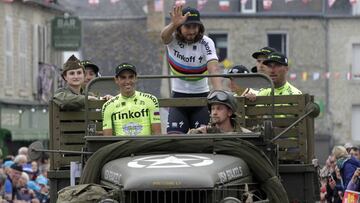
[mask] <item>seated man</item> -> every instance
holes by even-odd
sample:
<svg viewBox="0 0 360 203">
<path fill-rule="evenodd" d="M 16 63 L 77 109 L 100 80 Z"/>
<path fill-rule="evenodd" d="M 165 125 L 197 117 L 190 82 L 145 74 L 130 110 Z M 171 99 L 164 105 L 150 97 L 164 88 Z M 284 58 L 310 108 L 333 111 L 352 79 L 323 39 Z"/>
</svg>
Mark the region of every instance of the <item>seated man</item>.
<svg viewBox="0 0 360 203">
<path fill-rule="evenodd" d="M 115 72 L 115 82 L 118 86 L 120 90 L 120 94 L 112 98 L 105 103 L 102 108 L 103 128 L 103 135 L 108 136 L 114 135 L 121 136 L 121 135 L 128 136 L 161 134 L 161 129 L 159 107 L 158 99 L 153 95 L 141 92 L 135 90 L 135 86 L 137 81 L 137 76 L 136 67 L 127 63 L 123 63 L 116 67 Z"/>
<path fill-rule="evenodd" d="M 194 129 L 189 130 L 188 134 L 216 133 L 230 133 L 239 131 L 242 132 L 252 132 L 242 127 L 237 125 L 236 118 L 237 114 L 236 112 L 237 106 L 235 98 L 231 93 L 221 90 L 214 90 L 208 95 L 207 100 L 208 108 L 210 112 L 210 123 L 208 126 L 204 126 Z"/>
</svg>

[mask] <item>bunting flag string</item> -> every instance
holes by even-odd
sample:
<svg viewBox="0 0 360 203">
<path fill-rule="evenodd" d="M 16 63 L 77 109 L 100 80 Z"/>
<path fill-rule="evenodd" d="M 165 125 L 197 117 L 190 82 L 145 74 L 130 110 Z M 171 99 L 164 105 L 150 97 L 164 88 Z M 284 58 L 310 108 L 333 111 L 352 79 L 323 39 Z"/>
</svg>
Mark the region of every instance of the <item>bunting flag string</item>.
<svg viewBox="0 0 360 203">
<path fill-rule="evenodd" d="M 288 74 L 289 80 L 296 81 L 294 80 L 308 81 L 312 79 L 313 81 L 322 80 L 351 80 L 356 79 L 360 80 L 360 73 L 342 72 L 337 71 L 335 72 L 308 72 L 305 71 L 301 72 L 291 72 Z"/>
</svg>

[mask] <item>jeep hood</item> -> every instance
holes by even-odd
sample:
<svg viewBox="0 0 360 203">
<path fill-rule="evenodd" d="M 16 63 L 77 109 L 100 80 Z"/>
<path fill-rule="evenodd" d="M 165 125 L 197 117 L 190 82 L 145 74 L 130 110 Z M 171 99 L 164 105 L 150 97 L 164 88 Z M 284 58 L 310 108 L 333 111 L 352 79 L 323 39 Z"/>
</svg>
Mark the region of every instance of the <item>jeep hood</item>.
<svg viewBox="0 0 360 203">
<path fill-rule="evenodd" d="M 102 169 L 101 179 L 106 181 L 121 186 L 126 190 L 152 189 L 161 188 L 210 188 L 219 183 L 227 183 L 231 181 L 244 179 L 249 180 L 251 176 L 248 166 L 242 159 L 233 156 L 216 154 L 162 154 L 160 155 L 150 155 L 126 157 L 114 160 L 107 163 Z"/>
</svg>

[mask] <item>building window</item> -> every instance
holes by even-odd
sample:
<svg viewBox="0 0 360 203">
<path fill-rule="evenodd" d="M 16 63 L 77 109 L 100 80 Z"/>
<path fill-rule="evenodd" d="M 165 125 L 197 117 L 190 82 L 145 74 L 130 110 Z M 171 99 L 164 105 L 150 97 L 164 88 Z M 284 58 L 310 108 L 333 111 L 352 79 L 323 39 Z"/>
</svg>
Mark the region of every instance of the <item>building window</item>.
<svg viewBox="0 0 360 203">
<path fill-rule="evenodd" d="M 12 87 L 14 82 L 13 77 L 14 72 L 13 67 L 14 69 L 13 60 L 13 23 L 11 18 L 10 17 L 6 17 L 5 20 L 5 30 L 4 28 L 5 33 L 4 37 L 5 43 L 4 41 L 5 47 L 4 45 L 5 51 L 5 72 L 4 77 L 5 77 L 3 81 L 5 82 L 5 87 Z"/>
<path fill-rule="evenodd" d="M 360 44 L 353 44 L 352 47 L 352 75 L 354 79 L 360 79 Z"/>
<path fill-rule="evenodd" d="M 228 43 L 227 34 L 216 34 L 212 33 L 214 34 L 209 34 L 209 37 L 214 41 L 217 52 L 218 57 L 220 62 L 227 58 L 227 49 Z"/>
<path fill-rule="evenodd" d="M 256 11 L 256 0 L 247 0 L 245 4 L 241 4 L 241 12 L 244 13 L 255 13 Z"/>
<path fill-rule="evenodd" d="M 352 140 L 356 141 L 360 141 L 360 124 L 359 126 L 360 120 L 360 105 L 356 105 L 352 106 L 352 120 L 351 127 L 352 125 L 351 130 L 352 136 Z"/>
<path fill-rule="evenodd" d="M 275 48 L 278 51 L 286 55 L 287 57 L 288 53 L 287 51 L 288 49 L 288 41 L 287 33 L 283 32 L 269 32 L 267 35 L 268 42 L 268 46 Z"/>
<path fill-rule="evenodd" d="M 22 20 L 18 23 L 20 24 L 19 31 L 19 38 L 18 42 L 19 52 L 18 58 L 19 57 L 18 61 L 19 63 L 19 72 L 24 74 L 20 74 L 20 78 L 22 87 L 28 87 L 29 85 L 29 77 L 30 73 L 27 59 L 27 55 L 28 51 L 27 52 L 28 46 L 28 32 L 26 22 L 23 20 Z"/>
<path fill-rule="evenodd" d="M 38 25 L 38 61 L 41 62 L 46 62 L 47 55 L 46 51 L 47 43 L 47 31 L 45 26 Z"/>
</svg>

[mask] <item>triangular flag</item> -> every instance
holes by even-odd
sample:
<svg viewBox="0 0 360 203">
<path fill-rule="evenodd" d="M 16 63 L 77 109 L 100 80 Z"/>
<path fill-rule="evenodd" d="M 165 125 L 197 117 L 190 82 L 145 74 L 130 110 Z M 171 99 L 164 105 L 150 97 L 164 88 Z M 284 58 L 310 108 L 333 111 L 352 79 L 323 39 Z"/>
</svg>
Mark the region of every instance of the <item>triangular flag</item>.
<svg viewBox="0 0 360 203">
<path fill-rule="evenodd" d="M 328 7 L 331 8 L 336 1 L 337 0 L 328 0 Z"/>
<path fill-rule="evenodd" d="M 207 0 L 197 0 L 197 8 L 198 10 L 202 10 L 207 2 Z"/>
<path fill-rule="evenodd" d="M 228 11 L 230 6 L 230 4 L 229 0 L 220 0 L 219 2 L 219 6 L 221 11 Z"/>
<path fill-rule="evenodd" d="M 290 80 L 296 80 L 297 76 L 296 73 L 291 73 L 290 76 Z"/>
<path fill-rule="evenodd" d="M 320 73 L 318 72 L 314 72 L 313 75 L 313 80 L 319 80 L 320 78 Z"/>
<path fill-rule="evenodd" d="M 270 10 L 272 6 L 272 0 L 263 0 L 263 6 L 264 10 Z"/>
<path fill-rule="evenodd" d="M 306 72 L 302 72 L 302 79 L 303 81 L 307 81 L 308 75 L 308 73 Z"/>
<path fill-rule="evenodd" d="M 176 0 L 175 3 L 176 6 L 181 5 L 185 5 L 186 4 L 186 0 Z"/>
<path fill-rule="evenodd" d="M 350 72 L 347 72 L 346 77 L 347 80 L 351 80 L 352 76 Z"/>
<path fill-rule="evenodd" d="M 162 0 L 154 0 L 154 11 L 157 12 L 162 12 L 163 11 L 164 1 Z"/>
<path fill-rule="evenodd" d="M 357 3 L 357 0 L 349 0 L 350 4 L 353 5 Z"/>
</svg>

